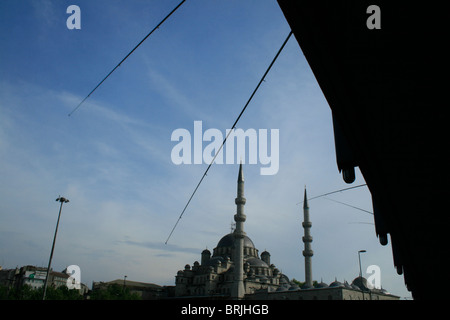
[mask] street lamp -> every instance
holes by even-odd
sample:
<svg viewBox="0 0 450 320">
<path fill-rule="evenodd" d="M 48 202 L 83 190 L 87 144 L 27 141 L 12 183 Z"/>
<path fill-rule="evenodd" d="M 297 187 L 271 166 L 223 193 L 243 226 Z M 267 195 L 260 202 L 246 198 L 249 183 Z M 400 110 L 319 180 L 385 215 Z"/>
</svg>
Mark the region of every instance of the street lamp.
<svg viewBox="0 0 450 320">
<path fill-rule="evenodd" d="M 63 203 L 67 203 L 70 201 L 69 200 L 63 197 L 59 197 L 55 200 L 60 202 L 60 206 L 56 227 L 53 242 L 50 256 L 47 271 L 45 280 L 44 285 L 43 298 L 41 299 L 45 300 L 46 292 L 48 284 L 48 279 L 51 266 L 51 263 L 53 255 L 55 244 L 58 229 Z"/>
<path fill-rule="evenodd" d="M 367 251 L 365 250 L 359 250 L 358 253 L 359 263 L 360 273 L 359 277 L 360 276 L 361 285 L 363 286 L 362 270 L 361 266 L 361 262 L 360 253 L 364 253 Z M 360 288 L 362 289 L 363 299 L 364 301 L 364 288 Z"/>
<path fill-rule="evenodd" d="M 361 264 L 360 253 L 364 253 L 367 251 L 365 250 L 359 250 L 358 253 L 359 260 L 360 276 L 362 279 L 362 271 Z"/>
</svg>

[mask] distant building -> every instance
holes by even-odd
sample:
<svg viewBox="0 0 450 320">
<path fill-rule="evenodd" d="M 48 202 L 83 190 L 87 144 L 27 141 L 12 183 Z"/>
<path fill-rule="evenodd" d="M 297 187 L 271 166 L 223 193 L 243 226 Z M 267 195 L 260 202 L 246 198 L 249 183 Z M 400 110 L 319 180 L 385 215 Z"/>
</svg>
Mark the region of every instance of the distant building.
<svg viewBox="0 0 450 320">
<path fill-rule="evenodd" d="M 270 260 L 270 252 L 264 251 L 260 255 L 253 242 L 244 231 L 244 223 L 246 219 L 244 208 L 246 201 L 244 197 L 244 182 L 242 163 L 239 168 L 237 197 L 235 201 L 237 208 L 237 213 L 233 216 L 237 226 L 234 231 L 222 237 L 213 251 L 212 255 L 208 249 L 203 250 L 201 254 L 201 262 L 195 261 L 192 266 L 186 264 L 183 270 L 179 270 L 176 276 L 175 297 L 180 298 L 231 299 L 266 300 L 398 300 L 398 296 L 392 295 L 383 289 L 368 288 L 367 279 L 358 277 L 349 285 L 345 280 L 343 284 L 336 280 L 329 285 L 322 282 L 314 286 L 312 279 L 312 261 L 313 252 L 311 248 L 312 237 L 310 231 L 312 225 L 309 219 L 309 210 L 305 188 L 303 209 L 304 213 L 304 221 L 302 225 L 304 229 L 304 235 L 302 239 L 304 246 L 303 255 L 305 259 L 305 283 L 301 288 L 280 272 Z"/>
<path fill-rule="evenodd" d="M 18 290 L 25 285 L 29 286 L 33 289 L 38 289 L 44 286 L 47 270 L 47 268 L 28 265 L 20 268 L 10 269 L 0 269 L 0 285 L 1 285 Z M 67 280 L 70 276 L 64 272 L 57 272 L 50 269 L 48 284 L 49 287 L 57 288 L 61 286 L 67 286 Z M 80 294 L 85 294 L 88 290 L 87 285 L 81 284 Z"/>
<path fill-rule="evenodd" d="M 357 277 L 353 280 L 352 285 L 345 281 L 342 283 L 336 280 L 328 285 L 322 282 L 311 288 L 301 288 L 297 286 L 287 286 L 274 291 L 265 291 L 261 290 L 251 295 L 247 295 L 245 299 L 252 300 L 399 300 L 398 296 L 393 295 L 382 289 L 368 288 L 366 279 Z M 365 285 L 360 285 L 362 281 Z"/>
<path fill-rule="evenodd" d="M 151 283 L 147 283 L 127 280 L 123 279 L 118 279 L 113 281 L 105 282 L 93 282 L 92 287 L 92 291 L 100 290 L 104 290 L 108 287 L 112 285 L 118 285 L 125 288 L 129 289 L 130 293 L 136 293 L 144 300 L 155 300 L 167 297 L 168 293 L 166 287 Z"/>
</svg>

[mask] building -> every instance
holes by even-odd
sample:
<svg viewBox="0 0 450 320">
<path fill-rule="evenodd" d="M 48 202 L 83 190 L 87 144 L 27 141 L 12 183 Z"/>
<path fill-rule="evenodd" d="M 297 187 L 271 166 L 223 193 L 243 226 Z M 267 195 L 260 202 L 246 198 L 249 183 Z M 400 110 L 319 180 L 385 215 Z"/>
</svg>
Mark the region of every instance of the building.
<svg viewBox="0 0 450 320">
<path fill-rule="evenodd" d="M 33 289 L 38 289 L 44 286 L 47 270 L 47 268 L 28 265 L 20 268 L 16 267 L 15 269 L 0 269 L 0 285 L 18 290 L 25 285 L 29 286 Z M 50 269 L 48 284 L 49 287 L 57 288 L 61 286 L 66 286 L 69 275 L 65 272 L 57 272 Z M 88 291 L 87 285 L 81 284 L 79 291 L 81 295 Z"/>
<path fill-rule="evenodd" d="M 249 300 L 398 300 L 399 297 L 391 294 L 383 289 L 370 288 L 365 278 L 356 277 L 350 285 L 347 281 L 343 283 L 336 280 L 328 285 L 322 282 L 318 283 L 315 287 L 309 288 L 294 286 L 286 286 L 274 291 L 260 291 L 245 297 Z"/>
<path fill-rule="evenodd" d="M 280 286 L 289 282 L 288 277 L 280 272 L 270 260 L 270 252 L 264 251 L 260 255 L 252 240 L 247 236 L 244 230 L 244 223 L 246 219 L 244 212 L 244 207 L 246 200 L 244 196 L 244 182 L 242 163 L 239 168 L 237 198 L 235 200 L 237 207 L 237 212 L 234 218 L 236 225 L 234 231 L 222 237 L 214 249 L 212 254 L 208 249 L 202 250 L 200 263 L 196 260 L 191 267 L 188 263 L 183 270 L 179 270 L 176 277 L 175 297 L 209 297 L 243 299 L 246 295 L 251 294 L 259 290 L 277 290 Z"/>
<path fill-rule="evenodd" d="M 355 278 L 351 284 L 335 281 L 328 285 L 322 282 L 313 286 L 312 265 L 313 251 L 311 247 L 312 240 L 311 231 L 312 224 L 309 219 L 309 208 L 307 198 L 306 187 L 304 194 L 303 214 L 304 218 L 302 225 L 304 229 L 302 240 L 304 244 L 303 256 L 305 257 L 305 284 L 301 287 L 292 281 L 271 263 L 269 252 L 265 251 L 260 254 L 253 242 L 246 234 L 244 230 L 244 223 L 246 219 L 244 212 L 244 206 L 246 202 L 244 195 L 244 182 L 242 163 L 239 169 L 237 195 L 235 202 L 238 212 L 233 216 L 237 226 L 232 232 L 222 237 L 217 244 L 212 253 L 208 249 L 202 250 L 200 262 L 196 261 L 192 265 L 186 264 L 183 270 L 179 270 L 176 276 L 175 297 L 182 298 L 229 299 L 264 300 L 399 300 L 398 296 L 391 295 L 384 289 L 371 288 L 366 279 L 361 277 Z"/>
<path fill-rule="evenodd" d="M 123 279 L 117 279 L 112 281 L 106 282 L 93 282 L 92 287 L 92 291 L 101 290 L 105 290 L 110 286 L 117 285 L 124 288 L 127 288 L 131 294 L 136 294 L 143 300 L 155 300 L 163 298 L 168 295 L 168 290 L 166 287 L 151 283 L 147 283 L 127 280 Z"/>
<path fill-rule="evenodd" d="M 0 284 L 12 288 L 19 289 L 25 285 L 29 286 L 33 289 L 38 289 L 44 286 L 45 278 L 46 278 L 47 268 L 28 265 L 20 268 L 16 267 L 15 269 L 6 269 L 0 271 Z M 59 286 L 61 281 L 60 280 L 61 277 L 57 275 L 55 279 L 53 276 L 54 271 L 51 271 L 49 275 L 49 285 Z M 56 281 L 54 285 L 52 281 L 54 278 Z"/>
</svg>

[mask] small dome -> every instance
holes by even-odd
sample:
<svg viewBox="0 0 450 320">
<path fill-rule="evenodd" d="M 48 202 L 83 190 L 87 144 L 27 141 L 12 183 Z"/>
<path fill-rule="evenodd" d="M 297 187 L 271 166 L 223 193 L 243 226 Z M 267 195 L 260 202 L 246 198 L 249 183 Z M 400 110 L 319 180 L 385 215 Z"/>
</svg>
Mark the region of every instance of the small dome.
<svg viewBox="0 0 450 320">
<path fill-rule="evenodd" d="M 265 262 L 258 258 L 254 257 L 248 259 L 245 261 L 251 265 L 249 266 L 260 267 L 266 267 L 267 269 L 268 265 Z"/>
<path fill-rule="evenodd" d="M 301 286 L 302 291 L 304 289 L 313 289 L 314 287 L 315 286 L 310 286 L 305 283 Z"/>
<path fill-rule="evenodd" d="M 344 287 L 346 286 L 342 283 L 338 281 L 337 280 L 336 278 L 335 281 L 330 284 L 329 287 Z"/>
<path fill-rule="evenodd" d="M 288 277 L 284 274 L 281 274 L 280 281 L 279 280 L 280 285 L 284 284 L 285 285 L 289 285 L 290 281 Z"/>
<path fill-rule="evenodd" d="M 316 288 L 327 288 L 328 286 L 327 284 L 322 281 L 316 285 Z"/>
<path fill-rule="evenodd" d="M 265 252 L 264 250 L 261 254 L 261 258 L 263 256 L 270 256 L 270 253 L 269 252 L 265 250 Z"/>
<path fill-rule="evenodd" d="M 363 277 L 359 277 L 359 276 L 353 280 L 352 285 L 353 286 L 354 286 L 361 290 L 369 290 L 368 284 L 366 279 Z"/>
<path fill-rule="evenodd" d="M 283 285 L 279 287 L 275 290 L 278 292 L 284 291 L 288 291 L 289 287 L 287 285 Z"/>
<path fill-rule="evenodd" d="M 207 249 L 206 249 L 202 251 L 202 254 L 207 254 L 211 255 L 211 252 Z"/>
</svg>

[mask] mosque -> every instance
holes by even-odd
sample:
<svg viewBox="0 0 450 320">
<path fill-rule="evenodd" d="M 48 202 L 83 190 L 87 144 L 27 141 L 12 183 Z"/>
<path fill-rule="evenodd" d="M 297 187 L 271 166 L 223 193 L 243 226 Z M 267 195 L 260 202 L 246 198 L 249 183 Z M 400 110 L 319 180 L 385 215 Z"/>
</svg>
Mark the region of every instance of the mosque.
<svg viewBox="0 0 450 320">
<path fill-rule="evenodd" d="M 212 254 L 207 248 L 201 252 L 201 262 L 195 261 L 192 266 L 188 264 L 176 274 L 175 297 L 184 298 L 195 298 L 276 300 L 280 299 L 287 300 L 318 300 L 331 299 L 336 300 L 353 299 L 396 300 L 400 298 L 390 294 L 383 289 L 370 288 L 365 278 L 359 277 L 355 278 L 351 285 L 346 282 L 342 283 L 336 280 L 329 285 L 322 282 L 314 286 L 312 278 L 312 266 L 311 259 L 313 255 L 311 248 L 312 237 L 310 231 L 312 225 L 309 219 L 309 210 L 305 188 L 303 211 L 304 219 L 302 225 L 304 229 L 304 235 L 302 239 L 304 244 L 303 256 L 305 257 L 305 283 L 301 288 L 271 263 L 269 252 L 264 251 L 260 254 L 253 242 L 246 234 L 244 230 L 244 223 L 246 219 L 244 212 L 244 206 L 246 202 L 244 195 L 244 180 L 242 164 L 240 164 L 237 185 L 237 197 L 235 201 L 238 210 L 234 216 L 235 230 L 220 239 Z"/>
</svg>

